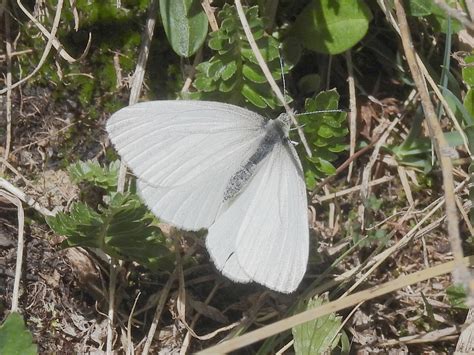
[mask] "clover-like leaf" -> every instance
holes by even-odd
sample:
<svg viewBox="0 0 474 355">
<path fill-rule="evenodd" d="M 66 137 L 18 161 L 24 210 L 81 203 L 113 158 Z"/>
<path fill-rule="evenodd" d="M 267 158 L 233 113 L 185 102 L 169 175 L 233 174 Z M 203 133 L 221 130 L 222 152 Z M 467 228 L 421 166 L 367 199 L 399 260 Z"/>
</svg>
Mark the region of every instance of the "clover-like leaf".
<svg viewBox="0 0 474 355">
<path fill-rule="evenodd" d="M 340 338 L 339 330 L 341 327 L 341 317 L 334 314 L 330 314 L 294 327 L 292 330 L 294 342 L 295 353 L 299 355 L 320 354 L 329 353 L 338 345 Z M 314 298 L 301 307 L 301 310 L 308 310 L 319 306 L 326 301 L 322 298 Z"/>
<path fill-rule="evenodd" d="M 4 322 L 0 327 L 0 354 L 16 354 L 33 355 L 37 354 L 37 346 L 33 343 L 33 339 L 31 334 L 26 327 L 22 315 L 16 312 L 13 312 L 7 316 Z"/>
</svg>

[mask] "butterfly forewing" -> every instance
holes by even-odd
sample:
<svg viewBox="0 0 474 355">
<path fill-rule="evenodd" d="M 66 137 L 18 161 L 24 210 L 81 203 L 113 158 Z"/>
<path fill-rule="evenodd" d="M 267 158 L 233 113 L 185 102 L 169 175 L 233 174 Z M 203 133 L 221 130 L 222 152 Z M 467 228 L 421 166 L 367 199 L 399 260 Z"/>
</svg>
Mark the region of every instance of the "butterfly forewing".
<svg viewBox="0 0 474 355">
<path fill-rule="evenodd" d="M 107 123 L 107 129 L 111 140 L 125 162 L 139 179 L 139 193 L 150 209 L 163 220 L 184 229 L 195 230 L 208 227 L 213 223 L 223 201 L 224 192 L 230 178 L 254 152 L 265 133 L 265 120 L 260 116 L 247 110 L 232 105 L 195 101 L 156 101 L 142 103 L 125 108 L 114 114 Z"/>
</svg>

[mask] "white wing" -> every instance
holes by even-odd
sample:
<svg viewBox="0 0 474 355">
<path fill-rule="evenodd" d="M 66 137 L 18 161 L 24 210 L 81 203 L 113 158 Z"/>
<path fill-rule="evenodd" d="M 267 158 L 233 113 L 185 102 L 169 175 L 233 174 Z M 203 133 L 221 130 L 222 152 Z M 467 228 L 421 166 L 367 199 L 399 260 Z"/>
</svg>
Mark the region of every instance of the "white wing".
<svg viewBox="0 0 474 355">
<path fill-rule="evenodd" d="M 117 111 L 107 122 L 107 130 L 111 140 L 122 158 L 138 178 L 139 193 L 152 212 L 164 221 L 169 222 L 183 229 L 196 230 L 209 227 L 214 221 L 223 203 L 224 192 L 229 179 L 254 152 L 265 132 L 265 120 L 262 116 L 236 106 L 221 103 L 197 101 L 154 101 L 136 104 Z"/>
<path fill-rule="evenodd" d="M 304 275 L 307 264 L 309 248 L 309 232 L 308 227 L 306 190 L 300 162 L 293 147 L 288 144 L 275 144 L 274 149 L 265 159 L 246 187 L 229 205 L 210 228 L 206 241 L 209 252 L 218 269 L 225 275 L 231 279 L 242 282 L 255 281 L 277 291 L 288 293 L 296 289 Z"/>
</svg>

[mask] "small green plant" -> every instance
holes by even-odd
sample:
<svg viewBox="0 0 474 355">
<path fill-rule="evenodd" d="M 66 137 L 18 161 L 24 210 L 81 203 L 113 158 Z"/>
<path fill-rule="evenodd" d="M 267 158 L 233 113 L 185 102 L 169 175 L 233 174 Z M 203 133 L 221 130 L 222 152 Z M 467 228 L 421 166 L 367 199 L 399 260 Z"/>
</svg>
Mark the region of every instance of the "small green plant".
<svg viewBox="0 0 474 355">
<path fill-rule="evenodd" d="M 190 98 L 221 101 L 243 106 L 249 104 L 259 109 L 263 109 L 269 107 L 273 109 L 281 105 L 271 90 L 262 72 L 246 38 L 236 11 L 235 7 L 225 4 L 218 15 L 221 27 L 218 31 L 211 33 L 208 44 L 214 54 L 212 58 L 198 65 L 196 77 L 193 84 L 198 92 L 190 94 Z M 281 79 L 282 73 L 279 60 L 280 54 L 279 50 L 280 44 L 275 38 L 265 33 L 263 21 L 258 17 L 258 7 L 245 8 L 246 16 L 257 44 L 272 74 L 273 78 L 277 80 Z M 283 73 L 287 73 L 290 68 L 287 64 L 283 69 Z"/>
<path fill-rule="evenodd" d="M 307 157 L 304 163 L 307 187 L 310 189 L 314 188 L 317 180 L 328 175 L 332 175 L 336 170 L 332 163 L 339 157 L 338 153 L 345 151 L 347 147 L 347 139 L 348 131 L 345 112 L 324 112 L 324 110 L 334 110 L 338 108 L 339 96 L 335 90 L 332 90 L 318 93 L 315 97 L 306 99 L 305 106 L 305 111 L 311 114 L 305 114 L 298 117 L 300 123 L 303 127 L 306 138 L 312 150 L 313 157 Z M 300 147 L 300 155 L 305 156 L 304 150 Z"/>
<path fill-rule="evenodd" d="M 294 341 L 294 349 L 297 354 L 320 354 L 328 352 L 329 353 L 338 345 L 341 339 L 341 333 L 339 333 L 342 318 L 333 313 L 295 327 L 292 330 Z M 300 305 L 300 312 L 318 307 L 328 301 L 323 297 L 316 297 Z"/>
<path fill-rule="evenodd" d="M 124 260 L 135 261 L 152 270 L 168 269 L 173 266 L 173 256 L 168 246 L 168 242 L 159 229 L 153 216 L 141 202 L 136 194 L 129 193 L 123 194 L 111 192 L 104 196 L 104 202 L 95 209 L 82 202 L 74 203 L 68 213 L 60 212 L 53 217 L 47 217 L 47 223 L 56 233 L 67 237 L 63 243 L 64 247 L 78 246 L 94 248 L 99 248 L 110 256 Z M 116 162 L 105 168 L 96 163 L 90 162 L 85 163 L 80 162 L 71 166 L 69 170 L 76 179 L 87 181 L 95 186 L 109 189 L 115 186 L 112 180 L 117 178 L 118 163 Z"/>
</svg>

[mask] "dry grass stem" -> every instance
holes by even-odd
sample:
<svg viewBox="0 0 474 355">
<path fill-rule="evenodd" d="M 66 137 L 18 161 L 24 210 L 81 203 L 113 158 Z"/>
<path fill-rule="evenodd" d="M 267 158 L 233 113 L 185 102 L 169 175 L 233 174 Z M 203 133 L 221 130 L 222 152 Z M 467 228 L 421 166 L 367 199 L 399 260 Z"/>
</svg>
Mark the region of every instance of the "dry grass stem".
<svg viewBox="0 0 474 355">
<path fill-rule="evenodd" d="M 42 206 L 36 201 L 30 197 L 18 188 L 14 186 L 6 180 L 0 177 L 0 188 L 1 188 L 7 191 L 11 194 L 15 196 L 25 203 L 40 213 L 45 216 L 53 216 L 56 214 Z"/>
<path fill-rule="evenodd" d="M 357 185 L 346 189 L 335 192 L 323 195 L 324 196 L 316 196 L 314 197 L 312 202 L 315 203 L 321 203 L 327 201 L 332 200 L 336 198 L 351 194 L 358 191 L 362 188 L 362 185 Z M 370 187 L 376 186 L 393 180 L 395 178 L 392 176 L 385 176 L 378 179 L 370 181 L 369 184 Z"/>
<path fill-rule="evenodd" d="M 289 106 L 286 101 L 283 94 L 273 78 L 269 69 L 253 37 L 240 0 L 234 0 L 236 6 L 237 12 L 248 41 L 261 69 L 265 76 L 269 84 L 273 91 L 284 107 L 286 111 L 291 119 L 297 131 L 301 141 L 305 149 L 306 153 L 309 157 L 312 157 L 312 152 L 308 144 L 303 131 L 301 127 L 298 123 L 294 115 L 293 110 Z"/>
<path fill-rule="evenodd" d="M 18 229 L 17 245 L 16 262 L 14 282 L 12 295 L 11 312 L 17 312 L 19 307 L 19 299 L 20 293 L 19 291 L 22 272 L 23 259 L 24 241 L 24 222 L 25 222 L 23 206 L 19 198 L 13 194 L 6 191 L 0 189 L 0 195 L 8 200 L 17 207 Z"/>
<path fill-rule="evenodd" d="M 453 149 L 449 147 L 438 120 L 423 76 L 419 68 L 413 47 L 411 36 L 406 17 L 405 11 L 399 0 L 395 0 L 395 7 L 403 46 L 408 64 L 414 81 L 419 93 L 429 130 L 442 171 L 444 191 L 446 201 L 447 227 L 452 250 L 455 260 L 459 265 L 459 275 L 463 283 L 470 284 L 470 275 L 468 271 L 462 263 L 463 257 L 463 253 L 459 231 L 457 211 L 454 194 L 454 183 L 452 171 L 453 168 L 449 152 Z"/>
<path fill-rule="evenodd" d="M 7 67 L 6 78 L 6 104 L 5 102 L 6 110 L 6 133 L 5 146 L 3 154 L 5 161 L 8 161 L 11 147 L 12 121 L 12 102 L 11 98 L 12 94 L 12 47 L 10 29 L 10 15 L 9 11 L 5 11 L 4 14 L 5 43 Z M 0 175 L 3 175 L 5 170 L 5 166 L 3 163 L 0 167 Z M 3 5 L 8 7 L 8 2 Z"/>
<path fill-rule="evenodd" d="M 367 301 L 392 292 L 397 290 L 453 271 L 458 267 L 458 262 L 451 261 L 407 275 L 404 275 L 396 279 L 380 285 L 353 294 L 322 305 L 318 307 L 302 312 L 245 334 L 241 336 L 211 347 L 200 352 L 197 354 L 213 354 L 228 353 L 289 329 L 296 326 L 321 317 L 353 306 L 361 302 Z M 466 257 L 462 260 L 465 267 L 474 265 L 474 257 Z"/>
<path fill-rule="evenodd" d="M 347 81 L 349 90 L 349 111 L 348 115 L 349 121 L 350 140 L 349 149 L 349 155 L 352 156 L 355 152 L 356 141 L 357 131 L 357 106 L 355 86 L 355 82 L 353 70 L 352 58 L 350 50 L 345 52 L 345 56 L 347 65 L 348 77 Z M 352 176 L 352 172 L 353 168 L 354 160 L 352 160 L 349 165 L 347 179 L 348 183 Z"/>
<path fill-rule="evenodd" d="M 146 339 L 142 353 L 142 355 L 146 355 L 149 353 L 152 342 L 155 336 L 156 331 L 158 327 L 158 324 L 161 318 L 161 315 L 165 306 L 170 291 L 173 284 L 176 279 L 177 273 L 177 267 L 174 272 L 170 276 L 167 282 L 160 292 L 159 300 L 157 305 L 152 323 L 148 331 Z"/>
</svg>

